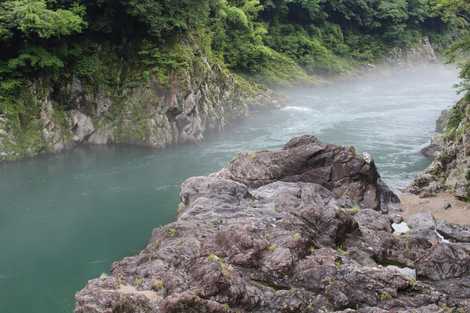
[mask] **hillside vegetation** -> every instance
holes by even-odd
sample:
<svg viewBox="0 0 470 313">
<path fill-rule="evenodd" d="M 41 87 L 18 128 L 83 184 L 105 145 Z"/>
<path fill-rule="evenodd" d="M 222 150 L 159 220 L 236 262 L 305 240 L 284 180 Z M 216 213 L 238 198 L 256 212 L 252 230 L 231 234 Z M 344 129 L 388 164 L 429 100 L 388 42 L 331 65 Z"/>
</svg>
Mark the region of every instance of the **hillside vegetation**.
<svg viewBox="0 0 470 313">
<path fill-rule="evenodd" d="M 359 65 L 378 61 L 395 48 L 404 50 L 420 44 L 425 36 L 429 38 L 434 47 L 444 50 L 459 38 L 464 38 L 462 30 L 467 29 L 468 7 L 466 0 L 191 0 L 5 0 L 0 5 L 0 39 L 2 50 L 0 57 L 0 126 L 15 136 L 7 142 L 20 151 L 40 140 L 38 118 L 45 105 L 38 100 L 46 97 L 52 101 L 57 124 L 66 124 L 63 113 L 78 107 L 71 99 L 75 82 L 80 81 L 82 93 L 95 95 L 106 88 L 113 97 L 119 96 L 121 102 L 136 87 L 156 80 L 161 91 L 176 86 L 182 72 L 193 72 L 192 81 L 200 74 L 194 68 L 217 68 L 234 79 L 238 87 L 253 92 L 254 85 L 246 81 L 254 81 L 262 85 L 283 85 L 300 81 L 309 82 L 312 75 L 333 75 L 346 72 Z M 468 42 L 458 42 L 453 52 L 468 51 Z M 462 77 L 470 78 L 470 65 L 463 68 Z M 38 144 L 31 155 L 44 149 L 44 144 Z M 80 105 L 80 110 L 87 111 L 86 103 Z M 462 87 L 468 88 L 468 80 Z"/>
</svg>

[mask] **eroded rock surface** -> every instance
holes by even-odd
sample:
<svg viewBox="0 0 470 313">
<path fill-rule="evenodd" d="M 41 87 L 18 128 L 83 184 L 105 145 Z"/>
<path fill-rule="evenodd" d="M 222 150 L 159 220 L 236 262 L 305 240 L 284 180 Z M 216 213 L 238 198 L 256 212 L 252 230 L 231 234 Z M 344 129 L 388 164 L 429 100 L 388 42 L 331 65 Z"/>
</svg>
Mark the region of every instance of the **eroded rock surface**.
<svg viewBox="0 0 470 313">
<path fill-rule="evenodd" d="M 426 156 L 434 158 L 432 164 L 421 174 L 417 177 L 410 187 L 409 191 L 422 197 L 429 197 L 443 191 L 450 192 L 460 199 L 466 201 L 470 201 L 470 101 L 464 98 L 448 112 L 444 111 L 437 122 L 437 131 L 440 132 L 433 137 L 431 145 L 422 151 Z"/>
<path fill-rule="evenodd" d="M 111 274 L 91 281 L 76 296 L 76 313 L 113 313 L 150 312 L 167 313 L 210 312 L 214 313 L 233 312 L 279 313 L 296 312 L 352 312 L 371 313 L 394 312 L 449 312 L 453 309 L 470 312 L 470 247 L 468 243 L 468 229 L 437 222 L 433 219 L 410 221 L 410 232 L 401 236 L 393 233 L 392 224 L 401 221 L 395 209 L 397 197 L 381 182 L 372 158 L 355 154 L 354 149 L 323 144 L 310 135 L 292 139 L 281 151 L 266 151 L 240 155 L 221 171 L 205 177 L 193 177 L 183 183 L 177 221 L 155 230 L 147 247 L 136 256 L 126 258 L 113 264 Z"/>
<path fill-rule="evenodd" d="M 129 84 L 97 84 L 75 77 L 62 81 L 56 86 L 40 81 L 31 83 L 32 100 L 41 104 L 39 116 L 30 122 L 36 126 L 28 131 L 26 142 L 21 142 L 26 130 L 18 128 L 4 116 L 0 116 L 0 160 L 14 160 L 43 153 L 58 152 L 83 144 L 133 144 L 156 148 L 164 148 L 170 145 L 185 143 L 197 143 L 202 141 L 208 133 L 221 131 L 235 120 L 245 117 L 254 110 L 277 107 L 278 97 L 271 92 L 254 85 L 251 89 L 240 83 L 240 79 L 226 71 L 217 64 L 211 63 L 203 56 L 197 56 L 199 65 L 172 76 L 170 84 L 164 84 L 155 77 Z M 126 65 L 115 64 L 119 69 Z"/>
</svg>

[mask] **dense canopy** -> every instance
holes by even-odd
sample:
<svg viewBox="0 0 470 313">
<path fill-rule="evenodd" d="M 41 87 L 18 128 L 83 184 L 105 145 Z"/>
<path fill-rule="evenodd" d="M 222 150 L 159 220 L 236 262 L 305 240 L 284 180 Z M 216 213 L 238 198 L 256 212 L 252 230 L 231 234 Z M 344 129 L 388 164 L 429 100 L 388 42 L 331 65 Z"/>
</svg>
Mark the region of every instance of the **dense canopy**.
<svg viewBox="0 0 470 313">
<path fill-rule="evenodd" d="M 231 71 L 262 83 L 280 83 L 301 78 L 310 74 L 333 74 L 347 71 L 359 64 L 378 61 L 393 47 L 405 48 L 414 46 L 426 35 L 434 46 L 444 51 L 455 41 L 452 55 L 460 62 L 462 53 L 467 53 L 470 40 L 467 32 L 470 12 L 469 3 L 464 0 L 155 0 L 5 0 L 0 5 L 0 40 L 2 51 L 0 58 L 0 114 L 17 117 L 20 123 L 25 112 L 37 114 L 33 104 L 18 103 L 17 99 L 28 84 L 40 77 L 59 85 L 73 77 L 87 79 L 96 84 L 113 84 L 114 78 L 105 77 L 105 73 L 115 73 L 108 68 L 118 60 L 125 60 L 127 68 L 141 71 L 132 80 L 154 74 L 164 83 L 173 72 L 189 66 L 193 55 L 204 55 Z M 462 78 L 470 79 L 470 65 L 463 65 Z M 468 90 L 468 79 L 461 85 Z"/>
</svg>

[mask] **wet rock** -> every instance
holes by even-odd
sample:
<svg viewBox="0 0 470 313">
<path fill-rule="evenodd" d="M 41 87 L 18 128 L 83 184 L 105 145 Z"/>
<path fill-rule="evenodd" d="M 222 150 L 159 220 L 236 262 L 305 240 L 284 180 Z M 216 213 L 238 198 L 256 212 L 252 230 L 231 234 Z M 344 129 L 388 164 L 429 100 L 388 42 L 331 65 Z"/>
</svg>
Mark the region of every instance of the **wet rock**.
<svg viewBox="0 0 470 313">
<path fill-rule="evenodd" d="M 433 159 L 436 154 L 436 153 L 440 151 L 440 146 L 432 143 L 424 148 L 420 151 L 421 154 L 428 158 Z"/>
<path fill-rule="evenodd" d="M 438 153 L 442 152 L 442 147 L 443 147 L 445 143 L 445 139 L 443 134 L 440 132 L 444 131 L 440 129 L 442 121 L 438 121 L 437 124 L 437 129 L 438 133 L 433 136 L 431 140 L 431 143 L 420 151 L 422 155 L 430 159 L 435 159 L 438 155 Z M 444 117 L 439 117 L 442 118 Z"/>
<path fill-rule="evenodd" d="M 242 154 L 223 170 L 208 176 L 190 178 L 182 184 L 177 221 L 154 230 L 148 246 L 136 256 L 128 257 L 112 265 L 111 275 L 92 280 L 76 296 L 76 313 L 160 312 L 165 313 L 209 312 L 272 313 L 305 312 L 312 313 L 357 312 L 442 312 L 441 307 L 468 310 L 470 249 L 466 244 L 467 229 L 437 223 L 428 215 L 417 216 L 409 221 L 411 230 L 403 237 L 393 233 L 392 222 L 398 220 L 395 212 L 387 213 L 383 192 L 390 192 L 381 182 L 372 161 L 356 155 L 353 149 L 323 144 L 313 137 L 304 136 L 292 140 L 280 151 L 265 151 L 252 154 Z M 439 236 L 456 239 L 445 242 Z"/>
<path fill-rule="evenodd" d="M 92 144 L 101 145 L 109 144 L 113 142 L 114 140 L 113 130 L 111 127 L 107 126 L 103 126 L 92 133 L 88 139 L 88 143 Z"/>
</svg>

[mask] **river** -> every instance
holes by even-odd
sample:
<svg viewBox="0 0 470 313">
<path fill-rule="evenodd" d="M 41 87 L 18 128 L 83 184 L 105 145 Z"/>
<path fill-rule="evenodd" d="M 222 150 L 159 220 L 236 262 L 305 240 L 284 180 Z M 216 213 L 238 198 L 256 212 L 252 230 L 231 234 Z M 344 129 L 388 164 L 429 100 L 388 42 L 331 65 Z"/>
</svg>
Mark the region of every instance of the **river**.
<svg viewBox="0 0 470 313">
<path fill-rule="evenodd" d="M 453 86 L 457 81 L 457 70 L 439 64 L 404 70 L 391 70 L 353 80 L 315 88 L 288 90 L 284 109 L 256 114 L 244 120 L 221 135 L 213 136 L 200 145 L 181 146 L 159 151 L 127 146 L 95 147 L 83 147 L 65 153 L 16 162 L 0 164 L 0 313 L 72 313 L 74 303 L 73 295 L 91 279 L 109 270 L 111 263 L 125 256 L 134 254 L 144 247 L 153 228 L 174 220 L 180 183 L 190 176 L 207 174 L 222 167 L 238 152 L 278 148 L 292 136 L 307 133 L 316 135 L 324 142 L 356 146 L 359 151 L 366 151 L 372 154 L 385 181 L 395 189 L 405 186 L 415 175 L 430 163 L 417 153 L 427 143 L 435 128 L 435 122 L 441 110 L 450 107 L 459 98 Z"/>
</svg>

